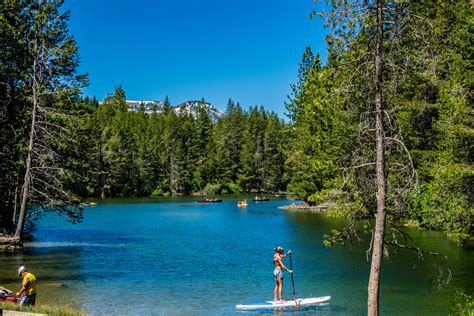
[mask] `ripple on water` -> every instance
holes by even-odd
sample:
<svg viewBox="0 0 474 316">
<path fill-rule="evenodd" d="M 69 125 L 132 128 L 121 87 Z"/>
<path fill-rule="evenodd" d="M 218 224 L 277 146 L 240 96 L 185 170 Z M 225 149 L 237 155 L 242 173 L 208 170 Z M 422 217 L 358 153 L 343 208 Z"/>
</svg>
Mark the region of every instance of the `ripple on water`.
<svg viewBox="0 0 474 316">
<path fill-rule="evenodd" d="M 335 227 L 341 227 L 344 223 L 316 214 L 288 213 L 277 208 L 288 201 L 271 201 L 267 203 L 251 203 L 244 211 L 236 206 L 237 199 L 209 205 L 198 204 L 190 199 L 155 200 L 151 203 L 105 204 L 86 210 L 84 223 L 77 225 L 68 224 L 61 218 L 47 216 L 39 224 L 34 243 L 27 244 L 24 254 L 0 256 L 0 284 L 14 290 L 20 284 L 15 272 L 19 265 L 25 264 L 38 275 L 39 302 L 50 304 L 65 303 L 88 310 L 94 315 L 114 314 L 123 315 L 217 315 L 256 314 L 234 310 L 236 304 L 271 300 L 273 295 L 272 257 L 274 246 L 281 245 L 294 251 L 293 262 L 297 295 L 303 297 L 332 295 L 330 304 L 307 307 L 297 312 L 293 310 L 276 311 L 270 310 L 257 312 L 263 314 L 318 314 L 357 315 L 366 313 L 368 265 L 365 254 L 367 244 L 356 245 L 351 248 L 338 247 L 326 248 L 322 245 L 323 235 Z M 447 262 L 454 276 L 451 284 L 441 291 L 435 288 L 430 293 L 426 286 L 436 269 L 431 258 L 426 258 L 413 270 L 413 254 L 403 252 L 393 255 L 384 263 L 381 292 L 382 313 L 393 315 L 421 314 L 446 315 L 451 305 L 451 294 L 458 288 L 472 287 L 474 283 L 474 252 L 468 252 L 453 246 L 438 233 L 412 231 L 428 250 L 441 251 L 454 259 Z M 287 275 L 285 282 L 285 296 L 291 298 L 291 282 Z"/>
</svg>

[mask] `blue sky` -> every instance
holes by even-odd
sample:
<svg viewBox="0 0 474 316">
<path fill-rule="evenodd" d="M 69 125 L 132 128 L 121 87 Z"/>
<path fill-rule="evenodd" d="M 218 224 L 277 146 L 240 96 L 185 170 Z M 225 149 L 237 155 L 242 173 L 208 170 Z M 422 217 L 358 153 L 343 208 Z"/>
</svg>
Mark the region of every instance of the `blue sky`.
<svg viewBox="0 0 474 316">
<path fill-rule="evenodd" d="M 83 91 L 85 95 L 96 96 L 100 101 L 119 84 L 124 87 L 128 100 L 163 100 L 167 94 L 173 105 L 186 101 L 204 98 L 219 108 L 224 110 L 229 97 L 241 103 L 245 108 L 255 105 L 261 105 L 282 115 L 285 111 L 284 104 L 290 91 L 289 85 L 296 81 L 298 64 L 306 46 L 310 45 L 324 60 L 326 55 L 325 31 L 322 21 L 316 19 L 310 20 L 308 15 L 315 7 L 312 0 L 66 0 L 64 7 L 71 10 L 70 30 L 80 47 L 81 65 L 79 70 L 89 74 L 90 86 Z"/>
</svg>

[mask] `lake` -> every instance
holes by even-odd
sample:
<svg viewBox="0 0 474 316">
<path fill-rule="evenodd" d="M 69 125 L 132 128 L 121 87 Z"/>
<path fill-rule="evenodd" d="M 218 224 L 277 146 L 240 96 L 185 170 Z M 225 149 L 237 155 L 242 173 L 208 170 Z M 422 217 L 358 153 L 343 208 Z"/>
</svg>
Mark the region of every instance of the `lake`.
<svg viewBox="0 0 474 316">
<path fill-rule="evenodd" d="M 273 200 L 269 202 L 249 202 L 248 208 L 237 208 L 237 199 L 224 197 L 223 203 L 199 204 L 192 198 L 147 199 L 117 199 L 100 201 L 97 207 L 87 207 L 84 222 L 77 225 L 69 224 L 63 217 L 47 216 L 39 222 L 34 243 L 28 244 L 24 253 L 0 256 L 0 284 L 15 291 L 19 289 L 20 279 L 15 275 L 19 265 L 26 265 L 38 278 L 38 303 L 69 305 L 86 310 L 94 315 L 223 315 L 256 314 L 236 311 L 235 304 L 273 300 L 273 248 L 279 245 L 293 250 L 293 264 L 297 297 L 333 296 L 329 304 L 276 313 L 281 314 L 366 315 L 367 285 L 369 265 L 366 259 L 367 242 L 349 247 L 337 246 L 327 249 L 322 243 L 323 235 L 335 227 L 340 227 L 345 223 L 319 214 L 291 213 L 277 208 L 290 202 L 283 200 Z M 440 233 L 409 229 L 411 233 L 426 250 L 441 252 L 449 257 L 447 262 L 427 256 L 420 260 L 410 251 L 391 252 L 382 269 L 381 302 L 381 313 L 387 315 L 446 315 L 451 307 L 453 294 L 459 289 L 474 289 L 474 253 L 453 245 Z M 440 290 L 434 277 L 441 267 L 446 275 L 451 270 L 451 282 Z M 286 273 L 285 284 L 286 299 L 292 297 L 291 278 Z M 284 259 L 284 263 L 289 267 L 289 259 Z"/>
</svg>

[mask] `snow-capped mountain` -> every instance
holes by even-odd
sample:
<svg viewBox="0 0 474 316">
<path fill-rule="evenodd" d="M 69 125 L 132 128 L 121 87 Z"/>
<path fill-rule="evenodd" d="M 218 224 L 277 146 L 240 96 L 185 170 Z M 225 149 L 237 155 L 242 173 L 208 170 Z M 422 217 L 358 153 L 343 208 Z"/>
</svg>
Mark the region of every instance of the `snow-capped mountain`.
<svg viewBox="0 0 474 316">
<path fill-rule="evenodd" d="M 141 108 L 143 106 L 146 113 L 150 114 L 154 111 L 155 107 L 157 112 L 161 112 L 163 109 L 163 102 L 159 101 L 144 101 L 126 100 L 126 104 L 128 105 L 130 111 L 139 111 Z"/>
<path fill-rule="evenodd" d="M 207 102 L 199 101 L 187 101 L 175 106 L 171 106 L 171 108 L 176 114 L 188 113 L 194 116 L 197 115 L 200 108 L 204 108 L 208 113 L 210 115 L 211 119 L 215 121 L 220 119 L 224 116 L 224 112 L 215 107 L 211 104 Z M 130 111 L 138 111 L 142 109 L 149 114 L 153 113 L 154 111 L 159 112 L 163 111 L 164 106 L 163 102 L 159 101 L 145 101 L 125 100 L 128 106 Z"/>
<path fill-rule="evenodd" d="M 182 113 L 189 113 L 195 116 L 197 115 L 200 108 L 202 108 L 206 110 L 210 116 L 214 121 L 221 119 L 224 115 L 224 112 L 223 112 L 215 107 L 211 104 L 207 102 L 199 101 L 187 101 L 185 102 L 173 107 L 173 109 L 177 114 Z"/>
</svg>

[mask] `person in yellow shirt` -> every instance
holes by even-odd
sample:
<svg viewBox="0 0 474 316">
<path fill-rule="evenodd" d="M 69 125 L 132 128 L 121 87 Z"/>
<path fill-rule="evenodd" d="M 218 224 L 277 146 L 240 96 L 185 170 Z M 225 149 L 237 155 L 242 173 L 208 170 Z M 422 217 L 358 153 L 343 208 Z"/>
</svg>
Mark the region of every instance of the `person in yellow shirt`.
<svg viewBox="0 0 474 316">
<path fill-rule="evenodd" d="M 20 301 L 20 305 L 35 305 L 36 297 L 36 277 L 32 273 L 28 272 L 24 266 L 21 266 L 18 270 L 18 275 L 22 277 L 22 287 L 20 291 L 16 293 L 17 298 L 23 296 Z"/>
</svg>

